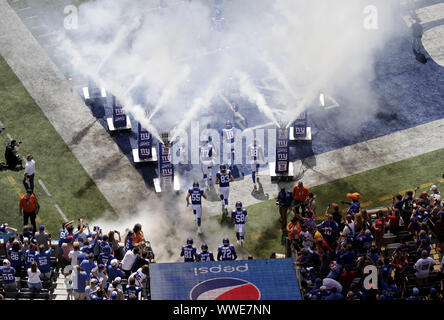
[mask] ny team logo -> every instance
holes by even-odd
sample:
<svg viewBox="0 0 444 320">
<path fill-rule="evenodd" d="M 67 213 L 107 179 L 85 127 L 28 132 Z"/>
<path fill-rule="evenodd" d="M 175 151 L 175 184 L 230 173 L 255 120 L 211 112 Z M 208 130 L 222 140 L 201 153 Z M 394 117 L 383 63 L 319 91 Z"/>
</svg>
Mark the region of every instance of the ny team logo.
<svg viewBox="0 0 444 320">
<path fill-rule="evenodd" d="M 245 280 L 234 278 L 216 278 L 208 280 L 199 283 L 190 290 L 190 299 L 193 300 L 260 300 L 261 294 L 259 289 L 253 284 Z"/>
</svg>

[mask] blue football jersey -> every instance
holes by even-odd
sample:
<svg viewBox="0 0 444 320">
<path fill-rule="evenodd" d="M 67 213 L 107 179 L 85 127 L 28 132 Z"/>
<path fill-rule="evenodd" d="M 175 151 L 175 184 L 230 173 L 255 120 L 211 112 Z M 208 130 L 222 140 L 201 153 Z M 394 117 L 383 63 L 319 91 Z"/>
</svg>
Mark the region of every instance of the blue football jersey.
<svg viewBox="0 0 444 320">
<path fill-rule="evenodd" d="M 212 252 L 208 252 L 208 251 L 206 252 L 201 252 L 198 256 L 200 261 L 203 262 L 214 261 L 214 257 Z"/>
<path fill-rule="evenodd" d="M 218 252 L 221 254 L 222 260 L 234 260 L 234 257 L 235 249 L 233 245 L 228 245 L 230 246 L 221 246 L 218 248 Z"/>
<path fill-rule="evenodd" d="M 2 282 L 5 284 L 11 283 L 15 282 L 15 274 L 16 272 L 14 268 L 12 267 L 0 267 L 0 272 L 2 276 Z"/>
<path fill-rule="evenodd" d="M 201 205 L 202 196 L 204 193 L 204 191 L 200 189 L 189 189 L 188 191 L 191 197 L 191 203 L 194 205 Z"/>
<path fill-rule="evenodd" d="M 43 252 L 44 253 L 37 252 L 35 255 L 35 261 L 37 262 L 39 270 L 43 273 L 47 273 L 51 271 L 50 261 L 51 253 L 52 249 L 50 247 L 48 250 Z"/>
<path fill-rule="evenodd" d="M 232 217 L 234 220 L 235 224 L 244 224 L 248 221 L 247 210 L 245 209 L 241 209 L 243 210 L 233 210 L 232 213 Z"/>
<path fill-rule="evenodd" d="M 105 265 L 109 265 L 112 259 L 113 261 L 114 257 L 111 253 L 109 253 L 107 254 L 102 252 L 101 254 L 100 252 L 98 259 L 99 263 L 101 263 Z"/>
<path fill-rule="evenodd" d="M 226 172 L 227 173 L 223 174 L 219 171 L 218 173 L 217 171 L 216 177 L 218 178 L 219 182 L 219 186 L 222 187 L 229 187 L 230 181 L 230 176 L 232 175 L 231 170 L 226 170 Z"/>
<path fill-rule="evenodd" d="M 32 251 L 28 249 L 25 253 L 25 265 L 27 268 L 29 267 L 31 263 L 35 261 L 35 257 L 36 251 Z"/>
<path fill-rule="evenodd" d="M 184 262 L 194 262 L 197 254 L 196 248 L 191 246 L 182 246 L 181 256 L 184 256 Z"/>
<path fill-rule="evenodd" d="M 142 292 L 142 287 L 136 285 L 134 286 L 127 286 L 126 288 L 127 298 L 128 300 L 131 295 L 135 295 L 137 300 L 139 300 L 140 292 Z"/>
<path fill-rule="evenodd" d="M 59 240 L 58 245 L 60 249 L 62 245 L 66 240 L 66 237 L 68 233 L 66 229 L 61 228 L 59 231 Z"/>
<path fill-rule="evenodd" d="M 10 257 L 9 259 L 12 267 L 19 267 L 22 263 L 22 252 L 21 250 L 17 251 L 13 251 L 11 247 L 8 251 L 8 253 Z"/>
</svg>

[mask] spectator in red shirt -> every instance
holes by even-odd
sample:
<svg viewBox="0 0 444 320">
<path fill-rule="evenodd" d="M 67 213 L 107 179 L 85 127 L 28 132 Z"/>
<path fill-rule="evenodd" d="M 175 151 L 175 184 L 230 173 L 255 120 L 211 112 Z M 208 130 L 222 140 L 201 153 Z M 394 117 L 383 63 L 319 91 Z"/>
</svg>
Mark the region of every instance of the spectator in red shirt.
<svg viewBox="0 0 444 320">
<path fill-rule="evenodd" d="M 399 210 L 395 210 L 394 213 L 394 215 L 389 215 L 389 228 L 390 232 L 396 235 L 400 230 L 400 225 L 404 224 L 401 216 Z"/>
<path fill-rule="evenodd" d="M 344 268 L 344 272 L 339 276 L 339 281 L 343 287 L 342 291 L 346 293 L 349 289 L 352 283 L 356 273 L 355 272 L 352 267 L 348 264 L 346 264 Z"/>
<path fill-rule="evenodd" d="M 374 225 L 373 228 L 374 228 L 375 236 L 375 242 L 376 246 L 380 251 L 383 243 L 383 236 L 385 232 L 385 227 L 386 219 L 382 210 L 379 210 L 377 216 L 378 214 L 378 219 Z"/>
</svg>

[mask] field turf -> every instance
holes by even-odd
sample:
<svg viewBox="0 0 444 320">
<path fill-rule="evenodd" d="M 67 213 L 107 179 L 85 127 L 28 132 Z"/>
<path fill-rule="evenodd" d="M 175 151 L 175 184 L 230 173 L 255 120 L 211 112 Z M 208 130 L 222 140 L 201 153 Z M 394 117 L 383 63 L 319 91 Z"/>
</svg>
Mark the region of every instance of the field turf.
<svg viewBox="0 0 444 320">
<path fill-rule="evenodd" d="M 92 180 L 72 153 L 5 61 L 0 57 L 0 119 L 6 128 L 0 135 L 0 144 L 3 148 L 0 162 L 5 162 L 4 155 L 4 149 L 9 142 L 8 134 L 14 139 L 23 142 L 19 150 L 19 155 L 22 157 L 29 153 L 33 155 L 36 162 L 35 193 L 40 203 L 41 207 L 36 226 L 43 224 L 47 227 L 50 233 L 54 234 L 53 238 L 59 237 L 57 232 L 63 220 L 55 206 L 57 204 L 68 219 L 76 221 L 82 217 L 89 221 L 107 214 L 112 218 L 117 215 Z M 0 172 L 0 223 L 8 222 L 10 226 L 21 229 L 23 221 L 18 214 L 18 206 L 19 198 L 25 191 L 22 181 L 24 170 L 17 171 L 5 170 Z M 41 179 L 48 190 L 51 196 L 47 195 L 37 180 Z"/>
</svg>

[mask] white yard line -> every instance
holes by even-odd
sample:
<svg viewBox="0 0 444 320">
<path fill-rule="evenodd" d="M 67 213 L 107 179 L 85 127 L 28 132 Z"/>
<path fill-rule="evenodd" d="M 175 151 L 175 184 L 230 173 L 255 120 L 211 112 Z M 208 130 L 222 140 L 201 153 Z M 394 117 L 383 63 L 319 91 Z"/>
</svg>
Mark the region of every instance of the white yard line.
<svg viewBox="0 0 444 320">
<path fill-rule="evenodd" d="M 58 205 L 59 204 L 56 204 L 54 205 L 60 215 L 64 220 L 64 221 L 68 221 L 68 219 L 67 218 Z"/>
<path fill-rule="evenodd" d="M 12 136 L 8 133 L 6 133 L 6 136 L 12 141 L 13 140 Z"/>
<path fill-rule="evenodd" d="M 45 192 L 50 198 L 51 196 L 51 194 L 50 193 L 41 179 L 38 179 L 38 181 L 41 186 Z"/>
</svg>

